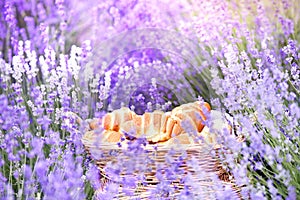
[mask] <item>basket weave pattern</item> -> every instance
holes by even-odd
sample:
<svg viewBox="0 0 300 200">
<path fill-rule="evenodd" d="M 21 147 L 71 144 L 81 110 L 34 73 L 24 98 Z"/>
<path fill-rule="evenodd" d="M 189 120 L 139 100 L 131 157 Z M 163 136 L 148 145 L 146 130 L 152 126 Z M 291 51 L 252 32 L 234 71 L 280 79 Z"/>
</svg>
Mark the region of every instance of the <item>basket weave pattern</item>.
<svg viewBox="0 0 300 200">
<path fill-rule="evenodd" d="M 98 189 L 100 193 L 108 183 L 116 183 L 119 187 L 119 192 L 116 196 L 116 199 L 132 199 L 136 198 L 143 199 L 148 199 L 154 195 L 151 192 L 162 180 L 167 181 L 174 189 L 172 194 L 166 194 L 165 199 L 177 199 L 178 196 L 186 186 L 182 180 L 188 175 L 192 178 L 193 183 L 199 188 L 194 193 L 192 188 L 188 186 L 196 199 L 215 199 L 216 190 L 221 190 L 223 189 L 214 187 L 213 177 L 217 177 L 224 185 L 229 185 L 235 193 L 237 199 L 241 198 L 240 193 L 240 188 L 235 185 L 234 180 L 230 180 L 230 174 L 222 168 L 218 154 L 218 148 L 210 149 L 206 146 L 198 144 L 188 145 L 183 145 L 174 149 L 163 145 L 159 145 L 154 148 L 154 145 L 148 144 L 136 155 L 128 154 L 125 147 L 121 147 L 113 144 L 106 144 L 94 145 L 97 138 L 95 135 L 84 135 L 83 140 L 86 150 L 95 162 L 101 175 L 101 179 L 102 187 Z M 137 187 L 125 188 L 132 191 L 133 196 L 129 197 L 123 192 L 124 186 L 121 181 L 122 180 L 143 175 L 144 179 L 137 181 Z M 128 161 L 134 165 L 129 174 L 125 169 L 117 175 L 111 173 L 113 166 L 120 164 L 120 161 L 124 163 Z M 168 170 L 175 163 L 177 167 L 178 174 L 171 176 L 167 176 Z M 190 164 L 193 160 L 197 161 L 197 170 Z M 159 178 L 157 174 L 158 170 L 162 174 L 163 178 Z M 216 156 L 212 156 L 211 151 L 214 151 Z M 169 177 L 171 177 L 171 180 L 165 180 Z M 201 176 L 199 176 L 199 171 L 201 171 Z"/>
</svg>

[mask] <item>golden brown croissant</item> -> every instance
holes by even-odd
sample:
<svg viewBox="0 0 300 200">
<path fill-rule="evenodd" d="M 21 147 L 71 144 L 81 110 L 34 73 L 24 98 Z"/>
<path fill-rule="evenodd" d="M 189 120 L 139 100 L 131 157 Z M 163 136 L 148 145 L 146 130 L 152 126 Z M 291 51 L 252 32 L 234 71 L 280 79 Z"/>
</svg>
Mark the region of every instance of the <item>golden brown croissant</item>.
<svg viewBox="0 0 300 200">
<path fill-rule="evenodd" d="M 90 127 L 92 130 L 97 128 L 100 125 L 104 130 L 104 134 L 113 134 L 115 139 L 122 136 L 126 133 L 131 135 L 136 138 L 141 137 L 145 137 L 151 143 L 163 142 L 169 140 L 172 136 L 177 136 L 185 132 L 180 123 L 184 120 L 188 120 L 192 125 L 197 132 L 200 132 L 204 126 L 202 122 L 206 120 L 205 113 L 202 109 L 203 105 L 210 112 L 210 107 L 208 103 L 203 103 L 202 107 L 198 101 L 193 103 L 184 104 L 175 108 L 170 112 L 165 113 L 161 111 L 147 112 L 142 115 L 138 115 L 129 109 L 124 107 L 107 114 L 101 119 L 95 120 L 90 123 Z M 114 139 L 109 139 L 109 141 L 114 141 Z M 119 137 L 115 137 L 118 133 Z M 111 138 L 107 136 L 103 138 Z"/>
<path fill-rule="evenodd" d="M 188 145 L 189 144 L 195 144 L 194 140 L 188 133 L 184 133 L 179 135 L 178 135 L 174 137 L 173 137 L 167 141 L 162 143 L 162 144 L 167 145 L 171 145 L 184 144 Z"/>
<path fill-rule="evenodd" d="M 88 140 L 93 141 L 97 143 L 97 142 L 104 143 L 116 143 L 120 141 L 121 141 L 121 137 L 124 135 L 119 132 L 110 130 L 105 130 L 101 132 L 101 135 L 95 134 L 95 131 L 87 131 L 84 136 L 85 139 Z M 99 144 L 94 144 L 97 145 Z"/>
</svg>

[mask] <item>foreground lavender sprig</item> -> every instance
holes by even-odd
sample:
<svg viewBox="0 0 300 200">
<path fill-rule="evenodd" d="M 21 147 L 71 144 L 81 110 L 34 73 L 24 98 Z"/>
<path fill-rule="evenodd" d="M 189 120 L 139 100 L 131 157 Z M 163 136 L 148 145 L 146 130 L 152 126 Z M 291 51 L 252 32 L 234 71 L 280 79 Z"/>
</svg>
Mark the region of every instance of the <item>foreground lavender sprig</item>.
<svg viewBox="0 0 300 200">
<path fill-rule="evenodd" d="M 219 63 L 224 78 L 220 79 L 212 69 L 213 77 L 212 84 L 218 94 L 224 97 L 223 101 L 228 111 L 232 113 L 239 122 L 243 128 L 242 134 L 247 138 L 247 145 L 232 150 L 240 161 L 238 165 L 234 165 L 234 161 L 229 163 L 235 177 L 240 184 L 246 184 L 249 188 L 249 180 L 245 173 L 241 173 L 240 170 L 247 169 L 251 171 L 250 181 L 260 190 L 266 190 L 268 195 L 276 198 L 280 196 L 285 197 L 289 195 L 295 195 L 292 190 L 288 190 L 289 187 L 300 188 L 296 177 L 291 174 L 299 174 L 298 151 L 299 153 L 299 114 L 298 116 L 299 105 L 295 104 L 295 98 L 299 97 L 298 91 L 291 83 L 292 78 L 286 70 L 285 65 L 279 66 L 279 62 L 274 55 L 271 54 L 272 50 L 264 47 L 260 57 L 256 58 L 256 65 L 254 69 L 250 66 L 250 59 L 246 52 L 239 52 L 233 45 L 229 45 L 225 50 L 226 65 L 223 61 Z M 228 143 L 228 147 L 234 147 L 234 140 L 229 140 L 227 136 L 223 138 Z M 294 59 L 295 66 L 300 61 L 297 55 Z M 293 43 L 290 39 L 288 43 Z"/>
<path fill-rule="evenodd" d="M 86 197 L 84 190 L 89 180 L 84 179 L 85 168 L 81 167 L 83 163 L 83 149 L 80 139 L 79 127 L 74 118 L 66 113 L 78 105 L 76 99 L 80 92 L 71 78 L 75 78 L 78 82 L 77 71 L 74 65 L 78 62 L 84 63 L 88 47 L 79 48 L 83 53 L 78 56 L 78 48 L 72 51 L 70 56 L 63 54 L 66 46 L 63 32 L 68 25 L 65 11 L 67 3 L 63 1 L 53 3 L 38 3 L 39 10 L 38 14 L 34 7 L 28 7 L 30 3 L 14 2 L 3 2 L 4 8 L 1 23 L 1 30 L 7 30 L 7 36 L 1 35 L 1 38 L 11 38 L 4 43 L 1 43 L 2 52 L 0 60 L 1 110 L 0 118 L 1 136 L 1 166 L 0 170 L 1 178 L 1 189 L 0 194 L 1 198 L 39 199 L 44 198 L 82 199 Z M 51 13 L 56 21 L 53 25 L 48 21 Z M 61 37 L 49 34 L 55 31 L 62 32 Z M 37 26 L 34 22 L 33 16 L 38 19 Z M 21 17 L 18 13 L 26 13 L 27 15 Z M 68 96 L 71 92 L 73 99 Z M 57 23 L 61 25 L 57 30 Z M 57 37 L 59 42 L 54 42 Z M 45 7 L 50 13 L 46 12 Z M 66 192 L 61 193 L 62 189 Z"/>
</svg>

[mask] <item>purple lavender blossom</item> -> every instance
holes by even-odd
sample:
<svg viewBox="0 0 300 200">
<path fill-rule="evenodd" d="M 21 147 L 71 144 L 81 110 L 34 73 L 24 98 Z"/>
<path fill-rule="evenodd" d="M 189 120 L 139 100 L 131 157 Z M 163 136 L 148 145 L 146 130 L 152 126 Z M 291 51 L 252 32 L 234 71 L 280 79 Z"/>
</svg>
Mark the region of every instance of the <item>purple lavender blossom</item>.
<svg viewBox="0 0 300 200">
<path fill-rule="evenodd" d="M 232 125 L 235 135 L 226 129 L 217 131 L 217 142 L 222 145 L 220 159 L 224 167 L 231 172 L 237 185 L 244 185 L 242 192 L 243 197 L 256 199 L 275 198 L 296 199 L 299 194 L 299 132 L 300 108 L 298 103 L 300 86 L 299 39 L 299 6 L 293 1 L 275 1 L 267 4 L 263 1 L 230 2 L 221 0 L 176 2 L 169 0 L 148 2 L 132 0 L 108 1 L 91 1 L 87 4 L 79 1 L 62 0 L 50 1 L 0 1 L 0 198 L 7 199 L 23 198 L 28 199 L 40 198 L 83 199 L 87 198 L 112 199 L 118 196 L 121 184 L 125 196 L 135 198 L 133 190 L 147 182 L 146 173 L 155 169 L 155 177 L 161 181 L 148 190 L 154 199 L 172 198 L 178 190 L 177 180 L 184 186 L 178 194 L 180 199 L 203 198 L 210 189 L 202 186 L 199 181 L 192 178 L 195 174 L 201 180 L 207 177 L 200 165 L 201 161 L 190 157 L 189 166 L 194 169 L 194 174 L 187 173 L 181 168 L 187 158 L 184 151 L 181 157 L 175 157 L 177 149 L 169 151 L 164 159 L 165 165 L 154 163 L 153 154 L 146 149 L 150 145 L 143 139 L 128 142 L 127 148 L 120 151 L 129 159 L 124 159 L 113 150 L 110 155 L 117 157 L 116 163 L 108 162 L 106 170 L 116 182 L 102 183 L 102 176 L 82 145 L 81 138 L 85 130 L 68 113 L 72 111 L 84 119 L 102 116 L 108 111 L 124 106 L 129 106 L 139 114 L 157 109 L 168 110 L 177 105 L 197 100 L 198 96 L 211 104 L 213 109 L 223 113 L 227 112 L 235 119 Z M 230 187 L 222 185 L 217 177 L 211 177 L 211 182 L 216 192 L 216 199 L 234 198 Z M 92 159 L 103 159 L 103 151 L 97 148 L 96 155 Z M 197 136 L 188 124 L 183 123 L 185 130 Z M 206 126 L 213 126 L 208 115 L 208 120 L 204 122 Z M 241 136 L 244 142 L 237 142 L 236 136 Z M 124 172 L 128 177 L 119 177 Z M 209 155 L 217 156 L 213 150 Z"/>
</svg>

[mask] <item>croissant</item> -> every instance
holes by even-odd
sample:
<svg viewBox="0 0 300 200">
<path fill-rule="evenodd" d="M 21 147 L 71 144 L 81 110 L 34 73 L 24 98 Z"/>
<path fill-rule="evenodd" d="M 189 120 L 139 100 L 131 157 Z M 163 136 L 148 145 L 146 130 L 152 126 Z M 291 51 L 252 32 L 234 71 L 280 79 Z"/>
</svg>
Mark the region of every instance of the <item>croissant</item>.
<svg viewBox="0 0 300 200">
<path fill-rule="evenodd" d="M 206 109 L 207 112 L 211 110 L 211 108 L 209 104 L 207 103 L 203 103 L 203 105 L 200 105 L 200 102 L 197 101 L 192 103 L 184 104 L 180 106 L 173 109 L 172 112 L 171 116 L 178 122 L 182 121 L 183 120 L 188 120 L 197 132 L 201 132 L 204 127 L 203 123 L 206 119 L 203 109 Z"/>
<path fill-rule="evenodd" d="M 154 143 L 163 142 L 168 140 L 173 137 L 174 137 L 186 132 L 181 126 L 181 122 L 187 119 L 197 132 L 200 132 L 204 126 L 202 122 L 206 120 L 204 108 L 207 112 L 211 109 L 209 103 L 205 103 L 204 102 L 202 106 L 199 101 L 191 103 L 184 104 L 175 108 L 170 112 L 163 112 L 161 111 L 147 112 L 142 115 L 138 115 L 132 111 L 128 108 L 124 107 L 107 114 L 101 119 L 96 119 L 90 123 L 90 128 L 93 130 L 101 126 L 104 130 L 103 134 L 108 134 L 108 136 L 103 137 L 105 141 L 114 141 L 126 134 L 128 134 L 136 138 L 141 137 L 145 137 L 150 143 Z M 111 133 L 113 136 L 109 136 Z M 108 139 L 112 137 L 113 139 Z"/>
<path fill-rule="evenodd" d="M 166 113 L 166 116 L 164 124 L 161 130 L 161 133 L 152 139 L 152 142 L 162 142 L 186 132 L 181 126 L 181 122 L 184 120 L 188 120 L 193 127 L 197 132 L 201 132 L 204 126 L 202 122 L 206 120 L 205 114 L 203 113 L 208 112 L 211 110 L 209 103 L 203 103 L 203 107 L 199 101 L 191 103 L 185 104 L 184 104 L 175 108 L 170 112 L 172 113 Z M 206 111 L 203 110 L 206 109 Z"/>
<path fill-rule="evenodd" d="M 195 144 L 194 140 L 188 133 L 185 133 L 178 135 L 174 137 L 173 137 L 167 141 L 165 142 L 162 143 L 167 146 L 170 145 L 185 144 Z"/>
<path fill-rule="evenodd" d="M 100 135 L 95 134 L 95 132 L 93 131 L 87 131 L 84 136 L 84 138 L 90 141 L 93 141 L 97 143 L 94 145 L 98 145 L 97 142 L 104 143 L 116 143 L 120 141 L 121 141 L 122 133 L 116 131 L 108 130 L 103 130 Z M 101 137 L 98 137 L 99 136 Z"/>
</svg>

